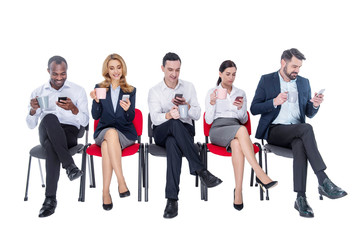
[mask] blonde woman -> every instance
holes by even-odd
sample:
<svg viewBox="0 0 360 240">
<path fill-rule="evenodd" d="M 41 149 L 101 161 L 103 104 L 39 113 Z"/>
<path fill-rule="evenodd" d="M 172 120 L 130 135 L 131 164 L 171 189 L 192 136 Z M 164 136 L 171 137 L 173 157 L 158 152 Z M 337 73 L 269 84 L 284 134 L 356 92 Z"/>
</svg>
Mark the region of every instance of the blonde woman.
<svg viewBox="0 0 360 240">
<path fill-rule="evenodd" d="M 126 80 L 127 70 L 126 64 L 122 57 L 117 54 L 111 54 L 104 61 L 102 70 L 102 74 L 105 79 L 94 87 L 97 88 L 106 88 L 106 95 L 105 99 L 98 99 L 95 89 L 89 94 L 93 100 L 92 109 L 92 117 L 99 122 L 94 134 L 95 143 L 101 147 L 102 157 L 103 181 L 103 210 L 111 210 L 113 206 L 112 199 L 109 191 L 113 170 L 117 178 L 118 186 L 118 191 L 121 198 L 130 196 L 130 192 L 127 187 L 122 168 L 122 149 L 134 144 L 137 138 L 137 134 L 134 126 L 132 122 L 135 116 L 135 104 L 136 88 L 128 84 Z"/>
</svg>

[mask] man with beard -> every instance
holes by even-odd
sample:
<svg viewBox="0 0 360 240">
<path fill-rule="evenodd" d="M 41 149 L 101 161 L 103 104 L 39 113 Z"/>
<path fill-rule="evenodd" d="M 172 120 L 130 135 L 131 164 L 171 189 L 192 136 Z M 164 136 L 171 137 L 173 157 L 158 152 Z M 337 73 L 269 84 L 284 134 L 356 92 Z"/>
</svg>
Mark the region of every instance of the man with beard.
<svg viewBox="0 0 360 240">
<path fill-rule="evenodd" d="M 53 214 L 57 205 L 56 195 L 58 182 L 60 173 L 60 164 L 65 169 L 69 179 L 72 181 L 82 176 L 83 172 L 75 165 L 72 157 L 68 149 L 77 145 L 77 138 L 80 126 L 87 126 L 89 119 L 87 97 L 83 88 L 71 82 L 67 81 L 67 63 L 65 59 L 59 56 L 54 56 L 48 60 L 48 71 L 50 75 L 50 79 L 43 85 L 34 90 L 31 95 L 31 99 L 29 105 L 29 111 L 26 119 L 28 127 L 32 129 L 36 127 L 40 118 L 39 131 L 39 137 L 41 145 L 46 149 L 47 156 L 46 161 L 46 181 L 45 200 L 39 214 L 39 217 L 47 217 Z M 38 97 L 43 97 L 48 95 L 48 108 L 40 107 Z"/>
<path fill-rule="evenodd" d="M 253 115 L 261 114 L 261 116 L 256 134 L 256 138 L 261 139 L 266 139 L 268 143 L 275 145 L 292 149 L 293 155 L 293 167 L 294 191 L 298 193 L 295 203 L 295 209 L 299 211 L 300 216 L 307 217 L 314 217 L 313 211 L 307 202 L 306 197 L 307 162 L 309 162 L 318 179 L 319 184 L 318 189 L 319 193 L 331 199 L 338 199 L 348 194 L 333 183 L 324 172 L 326 166 L 318 150 L 313 130 L 310 124 L 305 123 L 305 116 L 311 118 L 316 115 L 323 100 L 323 94 L 315 94 L 311 98 L 311 90 L 309 80 L 298 75 L 302 62 L 307 58 L 298 50 L 293 48 L 284 51 L 281 57 L 281 69 L 276 72 L 262 76 L 255 93 L 250 109 Z"/>
</svg>

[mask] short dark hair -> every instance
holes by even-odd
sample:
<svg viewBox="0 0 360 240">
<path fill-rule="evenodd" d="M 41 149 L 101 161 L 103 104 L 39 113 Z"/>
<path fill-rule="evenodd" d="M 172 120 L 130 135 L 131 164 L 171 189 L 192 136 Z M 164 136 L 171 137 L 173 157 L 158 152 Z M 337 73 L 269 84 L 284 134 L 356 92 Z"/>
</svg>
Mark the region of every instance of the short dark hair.
<svg viewBox="0 0 360 240">
<path fill-rule="evenodd" d="M 56 56 L 51 57 L 48 62 L 48 69 L 50 69 L 50 67 L 51 63 L 55 61 L 56 64 L 62 64 L 60 63 L 64 62 L 66 66 L 66 70 L 68 67 L 66 60 L 63 57 L 55 55 Z"/>
<path fill-rule="evenodd" d="M 178 61 L 176 60 L 180 61 L 180 65 L 181 64 L 181 60 L 179 56 L 175 53 L 169 52 L 163 57 L 163 61 L 162 63 L 165 68 L 166 61 Z"/>
<path fill-rule="evenodd" d="M 306 60 L 305 56 L 297 49 L 296 48 L 293 48 L 286 50 L 282 53 L 281 58 L 282 59 L 284 59 L 286 61 L 290 61 L 293 56 L 295 56 L 297 59 L 302 60 Z"/>
</svg>

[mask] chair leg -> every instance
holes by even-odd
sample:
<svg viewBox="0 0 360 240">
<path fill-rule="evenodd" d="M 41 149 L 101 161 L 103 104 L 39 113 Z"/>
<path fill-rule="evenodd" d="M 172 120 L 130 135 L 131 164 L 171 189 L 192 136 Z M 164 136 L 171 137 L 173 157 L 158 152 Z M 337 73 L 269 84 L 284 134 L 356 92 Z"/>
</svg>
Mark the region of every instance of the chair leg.
<svg viewBox="0 0 360 240">
<path fill-rule="evenodd" d="M 142 155 L 143 151 L 143 144 L 140 144 L 139 148 L 139 152 L 138 169 L 138 201 L 141 201 L 142 195 L 141 197 L 142 189 L 142 171 L 143 153 Z"/>
<path fill-rule="evenodd" d="M 265 173 L 268 174 L 267 163 L 267 151 L 268 150 L 264 149 L 265 161 Z M 267 188 L 266 191 L 266 200 L 269 200 L 269 192 Z"/>
<path fill-rule="evenodd" d="M 41 164 L 41 160 L 39 159 L 38 159 L 39 169 L 40 169 L 40 173 L 42 185 L 43 189 L 45 186 L 43 175 Z"/>
<path fill-rule="evenodd" d="M 93 161 L 93 157 L 91 154 L 89 157 L 89 165 L 88 163 L 89 169 L 89 174 L 90 184 L 90 188 L 96 188 L 95 180 L 94 165 Z"/>
<path fill-rule="evenodd" d="M 208 188 L 202 183 L 201 183 L 202 199 L 202 200 L 207 201 L 208 201 Z M 206 169 L 207 169 L 207 150 L 208 152 L 207 148 L 206 143 L 204 143 L 202 151 L 203 151 L 203 162 Z"/>
<path fill-rule="evenodd" d="M 145 169 L 144 173 L 145 187 L 145 202 L 148 202 L 148 196 L 149 180 L 149 171 L 148 156 L 149 154 L 148 149 L 148 145 L 146 142 L 145 146 L 144 159 L 144 171 Z"/>
<path fill-rule="evenodd" d="M 251 171 L 250 182 L 250 187 L 253 187 L 254 177 L 254 171 L 251 167 Z"/>
<path fill-rule="evenodd" d="M 260 149 L 259 154 L 259 164 L 262 169 L 262 159 L 261 152 L 261 148 L 260 144 L 256 143 L 255 143 L 259 148 Z M 264 198 L 263 194 L 263 191 L 261 187 L 259 187 L 260 195 L 260 199 L 262 202 Z"/>
<path fill-rule="evenodd" d="M 83 175 L 81 177 L 80 181 L 80 185 L 79 196 L 78 201 L 83 202 L 85 201 L 85 191 L 86 171 L 86 160 L 87 156 L 86 152 L 87 146 L 85 146 L 83 150 L 82 156 L 82 160 L 81 169 L 83 171 Z"/>
<path fill-rule="evenodd" d="M 27 176 L 26 187 L 24 201 L 27 201 L 28 199 L 28 193 L 29 179 L 30 175 L 31 161 L 32 158 L 30 154 L 29 158 L 28 171 Z"/>
</svg>

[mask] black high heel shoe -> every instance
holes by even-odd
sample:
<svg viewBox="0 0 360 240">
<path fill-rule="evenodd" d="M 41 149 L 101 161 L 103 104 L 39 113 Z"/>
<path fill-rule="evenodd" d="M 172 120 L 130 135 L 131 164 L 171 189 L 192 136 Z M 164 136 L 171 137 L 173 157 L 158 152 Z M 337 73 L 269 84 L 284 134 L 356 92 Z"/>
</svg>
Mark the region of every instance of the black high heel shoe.
<svg viewBox="0 0 360 240">
<path fill-rule="evenodd" d="M 239 211 L 242 210 L 244 205 L 242 204 L 244 203 L 238 204 L 233 203 L 234 208 Z M 234 202 L 235 200 L 235 188 L 234 190 Z"/>
<path fill-rule="evenodd" d="M 262 188 L 263 192 L 265 192 L 264 188 L 268 190 L 269 189 L 276 186 L 278 183 L 277 181 L 273 181 L 267 184 L 263 184 L 260 179 L 259 180 L 256 176 L 256 181 L 260 186 Z"/>
<path fill-rule="evenodd" d="M 102 203 L 104 204 L 102 205 L 104 210 L 108 211 L 112 209 L 113 207 L 113 206 L 112 199 L 110 204 L 106 204 Z M 110 197 L 111 199 L 111 194 Z"/>
<path fill-rule="evenodd" d="M 119 193 L 120 198 L 124 198 L 130 196 L 130 192 L 128 189 L 127 191 L 120 193 L 120 190 Z"/>
</svg>

